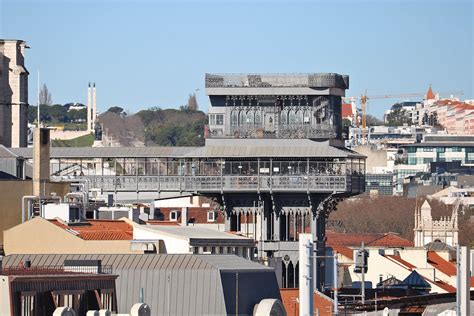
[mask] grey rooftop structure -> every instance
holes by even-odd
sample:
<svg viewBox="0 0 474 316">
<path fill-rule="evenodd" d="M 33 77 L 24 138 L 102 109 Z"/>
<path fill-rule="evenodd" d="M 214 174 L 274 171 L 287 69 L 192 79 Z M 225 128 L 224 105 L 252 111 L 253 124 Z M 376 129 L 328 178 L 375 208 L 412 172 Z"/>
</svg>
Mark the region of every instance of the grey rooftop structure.
<svg viewBox="0 0 474 316">
<path fill-rule="evenodd" d="M 363 158 L 366 157 L 354 151 L 341 147 L 331 146 L 331 141 L 324 141 L 318 142 L 307 139 L 303 139 L 296 141 L 289 139 L 236 139 L 232 140 L 224 139 L 206 139 L 206 146 L 200 147 L 86 147 L 52 147 L 50 152 L 51 158 L 95 158 L 99 157 L 108 158 L 157 158 L 161 157 L 182 158 L 198 158 L 209 157 L 220 158 L 224 157 L 231 158 L 268 157 L 302 157 L 353 158 Z M 33 154 L 33 148 L 6 148 L 0 153 L 4 153 L 10 157 L 16 155 L 31 159 Z"/>
<path fill-rule="evenodd" d="M 3 267 L 18 266 L 28 258 L 33 266 L 58 266 L 63 265 L 65 260 L 101 260 L 102 264 L 112 266 L 112 273 L 119 276 L 116 282 L 116 289 L 119 314 L 127 312 L 130 306 L 139 301 L 139 291 L 143 288 L 145 302 L 149 304 L 154 315 L 223 315 L 227 314 L 252 315 L 254 306 L 265 298 L 281 299 L 274 270 L 254 262 L 231 255 L 158 255 L 154 254 L 136 255 L 90 255 L 26 254 L 7 256 L 3 258 Z"/>
</svg>

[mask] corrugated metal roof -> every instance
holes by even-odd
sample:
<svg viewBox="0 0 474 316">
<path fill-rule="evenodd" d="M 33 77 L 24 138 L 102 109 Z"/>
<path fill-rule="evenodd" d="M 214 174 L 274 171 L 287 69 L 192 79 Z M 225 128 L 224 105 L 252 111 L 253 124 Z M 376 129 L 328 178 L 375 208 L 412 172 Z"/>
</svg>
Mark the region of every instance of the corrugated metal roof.
<svg viewBox="0 0 474 316">
<path fill-rule="evenodd" d="M 13 152 L 11 150 L 15 148 L 6 148 L 5 146 L 1 145 L 0 146 L 0 158 L 16 158 L 19 156 Z"/>
<path fill-rule="evenodd" d="M 253 308 L 262 298 L 279 298 L 278 287 L 273 269 L 233 255 L 197 255 L 185 254 L 181 255 L 147 254 L 140 255 L 128 254 L 93 254 L 85 255 L 75 254 L 71 255 L 49 254 L 25 254 L 21 255 L 10 255 L 3 258 L 3 267 L 16 266 L 27 259 L 31 260 L 33 266 L 42 265 L 62 265 L 65 259 L 100 259 L 103 265 L 112 265 L 113 274 L 120 275 L 116 281 L 117 299 L 120 313 L 128 312 L 131 306 L 138 301 L 140 288 L 143 288 L 146 303 L 149 304 L 154 315 L 223 315 L 229 313 L 229 307 L 235 307 L 235 295 L 224 295 L 224 292 L 235 290 L 235 279 L 234 272 L 238 272 L 239 282 L 239 292 L 246 294 L 239 298 L 240 311 L 251 314 Z M 226 273 L 226 279 L 222 278 Z"/>
<path fill-rule="evenodd" d="M 324 142 L 318 142 L 307 139 L 207 139 L 205 147 L 88 147 L 51 147 L 51 158 L 94 158 L 98 157 L 111 158 L 158 158 L 162 157 L 179 158 L 194 158 L 209 157 L 213 158 L 226 157 L 324 157 L 331 158 L 364 157 L 364 156 L 348 149 L 331 146 L 328 141 Z M 32 157 L 32 148 L 11 148 L 10 150 L 15 154 L 30 158 Z"/>
</svg>

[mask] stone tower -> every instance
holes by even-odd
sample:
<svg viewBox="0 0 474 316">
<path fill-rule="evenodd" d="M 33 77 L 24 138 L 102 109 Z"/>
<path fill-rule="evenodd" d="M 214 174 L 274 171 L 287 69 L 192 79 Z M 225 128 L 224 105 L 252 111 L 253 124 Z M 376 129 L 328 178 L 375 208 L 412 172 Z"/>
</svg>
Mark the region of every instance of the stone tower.
<svg viewBox="0 0 474 316">
<path fill-rule="evenodd" d="M 454 205 L 451 217 L 442 217 L 438 220 L 433 220 L 431 213 L 431 207 L 427 200 L 425 200 L 421 207 L 415 209 L 415 214 L 414 241 L 415 247 L 422 247 L 431 242 L 440 241 L 452 246 L 456 246 L 458 243 L 458 211 L 460 203 L 459 198 Z"/>
<path fill-rule="evenodd" d="M 25 49 L 28 48 L 25 41 L 20 40 L 0 40 L 0 143 L 8 147 L 27 147 L 28 127 L 28 74 L 24 61 Z"/>
</svg>

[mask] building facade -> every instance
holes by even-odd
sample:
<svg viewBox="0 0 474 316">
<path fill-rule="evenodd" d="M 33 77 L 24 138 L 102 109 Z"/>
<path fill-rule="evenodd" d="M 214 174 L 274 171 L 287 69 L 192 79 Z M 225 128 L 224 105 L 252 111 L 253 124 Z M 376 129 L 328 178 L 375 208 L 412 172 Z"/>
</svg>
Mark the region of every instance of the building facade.
<svg viewBox="0 0 474 316">
<path fill-rule="evenodd" d="M 21 40 L 6 40 L 0 39 L 0 144 L 9 147 L 26 147 L 28 135 L 28 77 L 29 73 L 25 67 L 25 49 L 29 47 Z"/>
<path fill-rule="evenodd" d="M 414 239 L 415 247 L 422 247 L 432 242 L 442 242 L 450 246 L 456 246 L 458 243 L 458 215 L 459 201 L 453 206 L 452 217 L 444 217 L 438 220 L 433 220 L 431 213 L 431 207 L 426 199 L 421 207 L 415 210 L 415 226 L 414 231 L 415 235 Z"/>
<path fill-rule="evenodd" d="M 299 233 L 311 232 L 317 245 L 318 255 L 324 255 L 326 218 L 335 208 L 339 200 L 365 191 L 365 156 L 345 148 L 341 139 L 341 99 L 348 84 L 348 76 L 335 74 L 275 75 L 207 75 L 206 86 L 211 102 L 209 117 L 208 138 L 203 147 L 67 148 L 51 148 L 51 176 L 88 179 L 91 188 L 106 194 L 112 193 L 117 200 L 151 200 L 168 195 L 198 194 L 210 198 L 224 217 L 225 230 L 243 233 L 253 231 L 257 244 L 258 259 L 284 272 L 277 276 L 284 287 L 297 287 Z M 318 289 L 324 285 L 324 269 L 322 260 L 315 259 L 317 275 L 314 281 Z M 30 160 L 32 150 L 20 148 L 13 152 Z"/>
<path fill-rule="evenodd" d="M 341 138 L 342 127 L 341 100 L 349 86 L 349 77 L 345 75 L 333 74 L 314 74 L 206 74 L 205 82 L 211 105 L 209 109 L 209 137 L 214 138 L 314 138 L 318 139 Z"/>
</svg>

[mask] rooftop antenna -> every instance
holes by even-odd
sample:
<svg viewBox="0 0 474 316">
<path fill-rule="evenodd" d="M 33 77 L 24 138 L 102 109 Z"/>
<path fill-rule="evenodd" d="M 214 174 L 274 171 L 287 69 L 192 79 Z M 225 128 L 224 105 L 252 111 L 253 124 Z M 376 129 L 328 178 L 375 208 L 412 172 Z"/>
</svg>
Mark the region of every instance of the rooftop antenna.
<svg viewBox="0 0 474 316">
<path fill-rule="evenodd" d="M 37 95 L 37 127 L 40 128 L 40 70 L 38 69 L 37 87 L 38 88 Z"/>
</svg>

